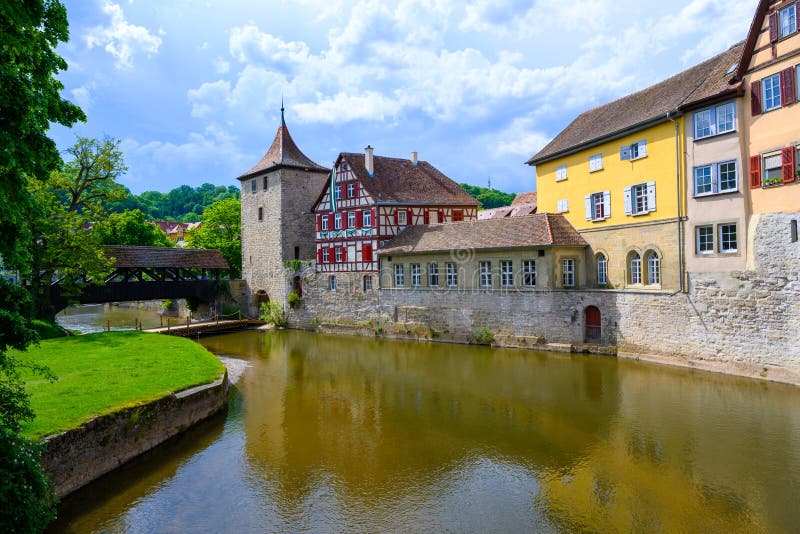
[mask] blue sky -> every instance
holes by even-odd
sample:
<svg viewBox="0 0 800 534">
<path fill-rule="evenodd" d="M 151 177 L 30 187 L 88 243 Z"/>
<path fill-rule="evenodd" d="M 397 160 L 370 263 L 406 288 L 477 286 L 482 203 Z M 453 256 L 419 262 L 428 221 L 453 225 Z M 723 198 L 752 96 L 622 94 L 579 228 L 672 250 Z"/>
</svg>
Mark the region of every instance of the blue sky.
<svg viewBox="0 0 800 534">
<path fill-rule="evenodd" d="M 470 4 L 454 0 L 349 1 L 343 0 L 250 1 L 240 0 L 65 0 L 70 23 L 70 41 L 58 48 L 70 68 L 59 76 L 65 85 L 64 95 L 87 111 L 88 121 L 71 129 L 55 126 L 51 133 L 63 150 L 79 135 L 120 138 L 129 170 L 121 181 L 137 194 L 146 190 L 167 191 L 182 184 L 238 184 L 236 177 L 256 163 L 269 146 L 279 122 L 281 95 L 285 98 L 287 124 L 300 149 L 320 164 L 330 166 L 340 151 L 356 152 L 371 144 L 377 155 L 405 157 L 413 150 L 455 180 L 485 186 L 489 177 L 495 188 L 516 192 L 535 188 L 534 170 L 523 163 L 581 112 L 657 82 L 744 39 L 757 2 L 753 0 L 531 0 L 479 0 Z"/>
</svg>

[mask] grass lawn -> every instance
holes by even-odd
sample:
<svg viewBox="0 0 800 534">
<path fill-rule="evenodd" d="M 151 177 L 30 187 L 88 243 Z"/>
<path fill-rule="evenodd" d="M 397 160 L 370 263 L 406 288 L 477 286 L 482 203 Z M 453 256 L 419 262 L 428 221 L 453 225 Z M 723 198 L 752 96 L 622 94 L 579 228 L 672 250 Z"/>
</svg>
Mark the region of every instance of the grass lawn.
<svg viewBox="0 0 800 534">
<path fill-rule="evenodd" d="M 26 374 L 26 389 L 31 395 L 31 402 L 36 418 L 24 428 L 24 433 L 30 438 L 36 439 L 78 426 L 95 416 L 112 412 L 120 408 L 138 405 L 193 386 L 211 382 L 223 375 L 224 368 L 216 357 L 200 345 L 190 340 L 171 336 L 130 331 L 122 331 L 61 338 L 43 341 L 24 352 L 13 352 L 17 358 L 48 366 L 59 379 L 52 383 L 38 376 Z"/>
</svg>

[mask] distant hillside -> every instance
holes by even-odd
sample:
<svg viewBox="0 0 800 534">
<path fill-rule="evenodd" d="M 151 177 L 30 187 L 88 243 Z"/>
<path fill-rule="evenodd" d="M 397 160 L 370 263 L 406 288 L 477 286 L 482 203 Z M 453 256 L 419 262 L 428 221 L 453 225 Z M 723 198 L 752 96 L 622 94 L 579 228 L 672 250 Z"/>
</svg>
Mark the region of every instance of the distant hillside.
<svg viewBox="0 0 800 534">
<path fill-rule="evenodd" d="M 483 187 L 470 185 L 462 182 L 461 186 L 466 192 L 482 203 L 482 208 L 487 209 L 511 205 L 516 195 L 513 193 L 506 193 L 496 190 Z"/>
<path fill-rule="evenodd" d="M 184 222 L 199 222 L 204 209 L 215 202 L 229 198 L 239 198 L 240 194 L 239 188 L 235 186 L 216 186 L 207 183 L 195 188 L 185 185 L 180 186 L 167 193 L 163 193 L 155 191 L 148 191 L 136 196 L 126 189 L 127 197 L 122 200 L 111 202 L 107 206 L 110 211 L 115 212 L 138 209 L 143 212 L 148 219 L 155 220 L 166 220 Z"/>
</svg>

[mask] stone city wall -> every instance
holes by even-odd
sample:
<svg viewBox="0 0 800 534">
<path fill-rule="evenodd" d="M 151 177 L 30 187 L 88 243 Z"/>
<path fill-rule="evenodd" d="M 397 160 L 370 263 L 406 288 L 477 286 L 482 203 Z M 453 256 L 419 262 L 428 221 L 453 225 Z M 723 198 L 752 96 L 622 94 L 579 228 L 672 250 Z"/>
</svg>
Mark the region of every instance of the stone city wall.
<svg viewBox="0 0 800 534">
<path fill-rule="evenodd" d="M 57 495 L 61 498 L 85 485 L 223 409 L 226 402 L 228 381 L 227 372 L 221 379 L 211 384 L 195 387 L 140 406 L 128 408 L 93 419 L 80 427 L 44 439 L 46 448 L 42 458 L 42 466 L 55 486 Z"/>
</svg>

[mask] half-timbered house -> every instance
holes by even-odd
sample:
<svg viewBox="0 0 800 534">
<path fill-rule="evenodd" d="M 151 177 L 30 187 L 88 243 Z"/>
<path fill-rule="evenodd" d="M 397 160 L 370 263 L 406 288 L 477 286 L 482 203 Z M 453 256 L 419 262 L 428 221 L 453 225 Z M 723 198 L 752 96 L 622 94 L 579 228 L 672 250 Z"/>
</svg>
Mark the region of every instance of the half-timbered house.
<svg viewBox="0 0 800 534">
<path fill-rule="evenodd" d="M 409 159 L 374 156 L 372 147 L 367 147 L 364 153 L 340 153 L 334 165 L 331 177 L 312 208 L 316 219 L 317 271 L 325 273 L 348 272 L 378 272 L 377 249 L 409 225 L 432 224 L 476 220 L 479 202 L 465 192 L 459 185 L 426 161 L 419 161 L 414 151 Z"/>
</svg>

